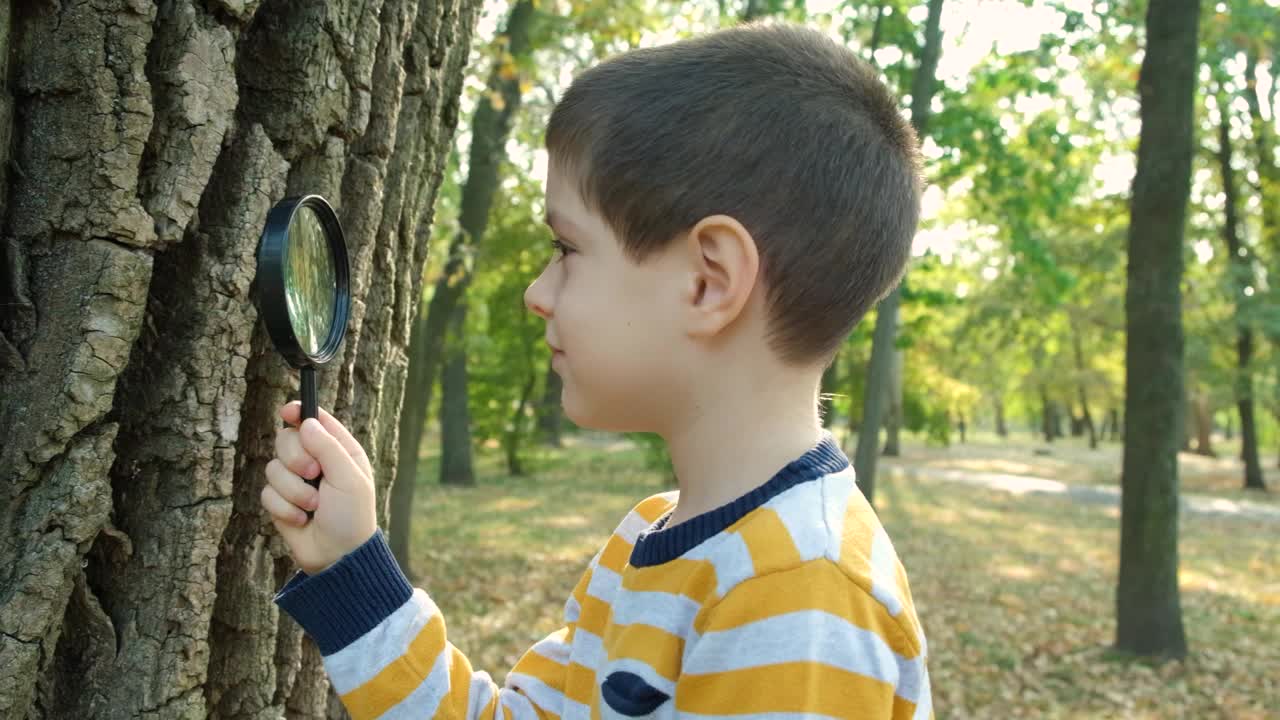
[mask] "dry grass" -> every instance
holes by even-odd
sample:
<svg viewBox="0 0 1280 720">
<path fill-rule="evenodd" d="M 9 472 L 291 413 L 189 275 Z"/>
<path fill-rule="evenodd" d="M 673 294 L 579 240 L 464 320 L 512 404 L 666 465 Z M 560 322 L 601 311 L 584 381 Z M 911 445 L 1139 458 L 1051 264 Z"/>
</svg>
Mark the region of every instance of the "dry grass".
<svg viewBox="0 0 1280 720">
<path fill-rule="evenodd" d="M 1114 508 L 1073 505 L 1061 498 L 1012 495 L 937 480 L 882 480 L 878 509 L 905 563 L 929 641 L 937 718 L 1273 718 L 1280 705 L 1280 524 L 1188 516 L 1182 521 L 1181 560 L 1182 607 L 1191 655 L 1186 661 L 1157 665 L 1112 654 L 1119 515 Z M 434 485 L 434 465 L 428 462 L 416 502 L 414 583 L 429 590 L 445 612 L 451 639 L 499 681 L 527 646 L 558 626 L 564 600 L 593 553 L 636 500 L 666 488 L 660 475 L 642 470 L 638 452 L 618 445 L 608 449 L 580 447 L 534 458 L 527 478 L 504 477 L 494 456 L 480 456 L 480 485 L 464 490 Z M 908 452 L 908 461 L 975 463 L 1009 472 L 1021 457 L 968 450 L 949 460 L 939 451 Z M 1050 478 L 1080 472 L 1079 463 L 1065 462 Z M 1034 474 L 1045 475 L 1048 464 L 1036 464 Z"/>
</svg>

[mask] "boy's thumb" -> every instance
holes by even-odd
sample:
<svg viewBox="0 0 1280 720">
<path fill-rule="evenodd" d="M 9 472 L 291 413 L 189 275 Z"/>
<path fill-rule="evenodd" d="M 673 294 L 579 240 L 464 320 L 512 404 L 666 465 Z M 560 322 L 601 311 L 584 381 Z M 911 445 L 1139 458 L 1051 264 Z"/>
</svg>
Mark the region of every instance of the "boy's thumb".
<svg viewBox="0 0 1280 720">
<path fill-rule="evenodd" d="M 368 482 L 362 471 L 348 452 L 337 439 L 325 429 L 317 419 L 309 418 L 304 421 L 300 429 L 300 439 L 304 449 L 320 463 L 326 481 L 342 492 L 353 492 L 367 486 Z"/>
</svg>

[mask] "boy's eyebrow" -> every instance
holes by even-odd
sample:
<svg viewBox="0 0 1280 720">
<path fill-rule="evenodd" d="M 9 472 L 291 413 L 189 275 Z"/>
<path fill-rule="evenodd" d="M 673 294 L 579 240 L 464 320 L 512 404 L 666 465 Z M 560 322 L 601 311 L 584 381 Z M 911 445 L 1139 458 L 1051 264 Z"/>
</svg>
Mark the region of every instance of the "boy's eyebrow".
<svg viewBox="0 0 1280 720">
<path fill-rule="evenodd" d="M 553 211 L 548 209 L 543 220 L 544 224 L 556 231 L 565 234 L 564 230 L 573 228 L 566 220 Z"/>
</svg>

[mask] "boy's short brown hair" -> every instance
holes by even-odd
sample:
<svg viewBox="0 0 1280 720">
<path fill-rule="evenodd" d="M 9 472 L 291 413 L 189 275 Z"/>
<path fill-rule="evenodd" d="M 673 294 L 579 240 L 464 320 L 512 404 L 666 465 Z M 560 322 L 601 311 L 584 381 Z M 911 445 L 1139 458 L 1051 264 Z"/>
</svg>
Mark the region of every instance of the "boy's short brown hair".
<svg viewBox="0 0 1280 720">
<path fill-rule="evenodd" d="M 872 66 L 816 30 L 785 24 L 743 25 L 659 47 L 638 49 L 614 57 L 578 75 L 553 111 L 545 135 L 552 161 L 576 174 L 583 202 L 611 225 L 631 258 L 639 262 L 709 215 L 726 213 L 741 222 L 757 242 L 771 315 L 769 343 L 784 361 L 799 363 L 828 361 L 858 320 L 901 279 L 917 226 L 922 182 L 917 136 Z"/>
</svg>

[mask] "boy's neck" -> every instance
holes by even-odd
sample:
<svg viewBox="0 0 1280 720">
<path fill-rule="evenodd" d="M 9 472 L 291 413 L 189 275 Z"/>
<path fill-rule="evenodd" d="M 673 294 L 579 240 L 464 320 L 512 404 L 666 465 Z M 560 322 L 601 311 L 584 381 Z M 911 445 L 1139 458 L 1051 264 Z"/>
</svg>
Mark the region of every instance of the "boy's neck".
<svg viewBox="0 0 1280 720">
<path fill-rule="evenodd" d="M 765 381 L 734 383 L 722 375 L 717 384 L 721 388 L 706 387 L 702 397 L 692 399 L 683 421 L 664 434 L 680 490 L 678 505 L 667 525 L 675 525 L 726 504 L 765 483 L 778 471 L 820 442 L 822 429 L 818 413 L 818 378 L 805 373 L 780 373 Z"/>
</svg>

